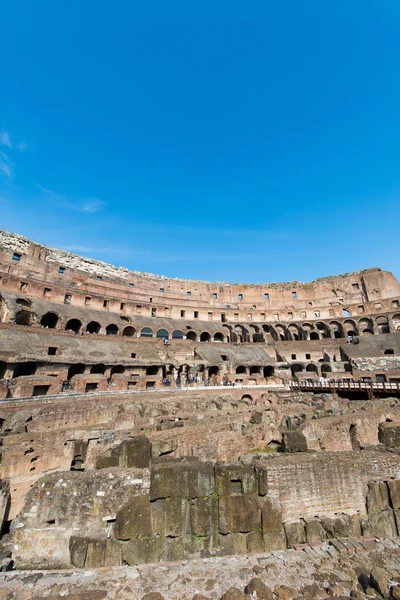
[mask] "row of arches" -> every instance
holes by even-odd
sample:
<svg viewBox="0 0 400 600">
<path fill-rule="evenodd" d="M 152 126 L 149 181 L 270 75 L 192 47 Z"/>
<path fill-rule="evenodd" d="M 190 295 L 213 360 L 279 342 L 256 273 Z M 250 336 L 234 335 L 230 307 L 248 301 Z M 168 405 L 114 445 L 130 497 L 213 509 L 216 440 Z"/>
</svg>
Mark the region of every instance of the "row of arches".
<svg viewBox="0 0 400 600">
<path fill-rule="evenodd" d="M 70 318 L 65 324 L 64 329 L 76 333 L 81 333 L 113 335 L 120 335 L 126 337 L 155 337 L 161 339 L 181 339 L 185 337 L 192 341 L 215 342 L 250 343 L 264 343 L 270 341 L 282 341 L 315 340 L 330 338 L 344 338 L 362 335 L 384 334 L 393 331 L 400 331 L 400 313 L 392 316 L 390 320 L 387 315 L 379 315 L 375 317 L 363 317 L 357 320 L 353 319 L 335 320 L 327 322 L 323 321 L 285 324 L 281 323 L 257 325 L 227 324 L 222 324 L 225 333 L 217 332 L 213 335 L 207 331 L 197 332 L 191 329 L 184 334 L 181 330 L 174 330 L 170 333 L 167 329 L 162 328 L 155 331 L 149 327 L 143 327 L 139 332 L 131 324 L 121 328 L 116 323 L 108 324 L 103 330 L 101 324 L 96 321 L 91 321 L 85 325 L 77 318 Z M 41 327 L 52 329 L 59 327 L 60 317 L 54 312 L 46 312 L 40 319 L 39 323 Z M 15 316 L 15 323 L 19 325 L 32 325 L 34 314 L 23 308 Z"/>
</svg>

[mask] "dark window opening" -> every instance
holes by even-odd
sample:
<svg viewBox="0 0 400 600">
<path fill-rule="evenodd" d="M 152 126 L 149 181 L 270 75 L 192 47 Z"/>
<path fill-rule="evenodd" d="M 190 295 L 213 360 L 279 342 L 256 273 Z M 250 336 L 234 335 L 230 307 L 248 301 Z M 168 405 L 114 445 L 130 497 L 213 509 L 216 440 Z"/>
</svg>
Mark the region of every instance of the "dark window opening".
<svg viewBox="0 0 400 600">
<path fill-rule="evenodd" d="M 20 253 L 14 252 L 12 258 L 14 260 L 18 262 L 19 262 L 22 256 Z"/>
<path fill-rule="evenodd" d="M 65 327 L 66 331 L 73 331 L 74 333 L 78 333 L 80 330 L 82 326 L 82 324 L 80 320 L 73 318 L 75 319 L 71 319 L 67 322 Z"/>
<path fill-rule="evenodd" d="M 48 355 L 56 355 L 57 351 L 57 347 L 48 347 Z"/>
<path fill-rule="evenodd" d="M 100 325 L 98 322 L 92 321 L 90 322 L 89 322 L 86 328 L 86 332 L 92 334 L 98 334 L 100 331 L 101 326 Z"/>
<path fill-rule="evenodd" d="M 50 385 L 37 385 L 33 387 L 33 391 L 32 396 L 42 396 L 47 395 L 48 392 L 50 388 Z"/>
<path fill-rule="evenodd" d="M 42 326 L 50 329 L 55 328 L 58 322 L 58 315 L 52 312 L 49 312 L 42 316 L 40 323 L 41 325 Z"/>
<path fill-rule="evenodd" d="M 92 392 L 96 391 L 98 388 L 98 383 L 92 382 L 88 383 L 86 383 L 85 389 L 85 393 Z"/>
<path fill-rule="evenodd" d="M 64 274 L 65 272 L 65 268 L 63 267 L 59 267 L 58 272 L 60 274 Z"/>
</svg>

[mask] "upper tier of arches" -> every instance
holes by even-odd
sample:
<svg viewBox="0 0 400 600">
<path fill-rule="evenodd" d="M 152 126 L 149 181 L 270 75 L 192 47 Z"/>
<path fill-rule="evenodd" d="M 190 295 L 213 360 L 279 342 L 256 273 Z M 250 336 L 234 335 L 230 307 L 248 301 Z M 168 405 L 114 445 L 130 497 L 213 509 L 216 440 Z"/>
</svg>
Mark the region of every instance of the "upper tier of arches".
<svg viewBox="0 0 400 600">
<path fill-rule="evenodd" d="M 211 283 L 202 281 L 175 279 L 130 271 L 93 260 L 83 258 L 61 250 L 50 249 L 8 232 L 0 231 L 0 263 L 2 267 L 2 288 L 13 293 L 21 292 L 30 298 L 45 299 L 61 304 L 65 303 L 132 315 L 137 314 L 178 319 L 217 320 L 223 322 L 243 322 L 316 321 L 320 319 L 334 319 L 386 312 L 400 308 L 400 285 L 391 273 L 375 268 L 348 274 L 318 279 L 310 283 L 290 282 L 286 283 L 246 284 Z"/>
</svg>

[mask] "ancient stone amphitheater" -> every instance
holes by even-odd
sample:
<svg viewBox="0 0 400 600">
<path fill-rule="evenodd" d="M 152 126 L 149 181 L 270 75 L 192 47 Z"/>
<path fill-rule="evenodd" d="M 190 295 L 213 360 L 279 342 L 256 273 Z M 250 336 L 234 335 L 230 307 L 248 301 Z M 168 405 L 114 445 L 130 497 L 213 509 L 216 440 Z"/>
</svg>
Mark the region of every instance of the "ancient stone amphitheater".
<svg viewBox="0 0 400 600">
<path fill-rule="evenodd" d="M 295 598 L 400 598 L 400 285 L 392 274 L 377 268 L 302 283 L 234 284 L 175 279 L 135 272 L 40 245 L 21 236 L 0 231 L 0 364 L 1 482 L 0 599 L 139 600 L 291 600 Z"/>
</svg>

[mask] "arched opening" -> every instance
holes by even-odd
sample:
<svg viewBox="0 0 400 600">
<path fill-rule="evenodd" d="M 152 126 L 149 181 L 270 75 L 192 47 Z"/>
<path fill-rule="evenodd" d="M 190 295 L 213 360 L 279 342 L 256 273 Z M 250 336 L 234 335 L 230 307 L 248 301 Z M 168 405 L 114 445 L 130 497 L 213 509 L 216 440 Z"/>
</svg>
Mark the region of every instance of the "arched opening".
<svg viewBox="0 0 400 600">
<path fill-rule="evenodd" d="M 128 326 L 123 329 L 122 335 L 126 337 L 132 337 L 135 335 L 135 331 L 134 327 L 130 326 Z"/>
<path fill-rule="evenodd" d="M 77 363 L 79 364 L 74 364 L 69 367 L 68 372 L 67 379 L 69 380 L 73 377 L 78 374 L 83 374 L 85 371 L 85 365 L 83 364 Z"/>
<path fill-rule="evenodd" d="M 350 311 L 347 309 L 344 308 L 342 309 L 343 317 L 350 317 L 351 315 Z"/>
<path fill-rule="evenodd" d="M 263 370 L 264 376 L 265 378 L 274 376 L 274 367 L 272 366 L 265 366 Z"/>
<path fill-rule="evenodd" d="M 209 369 L 209 376 L 215 375 L 215 376 L 219 374 L 219 367 L 217 366 L 211 366 Z"/>
<path fill-rule="evenodd" d="M 14 368 L 13 375 L 14 379 L 15 378 L 23 376 L 28 376 L 35 375 L 36 371 L 36 363 L 32 362 L 27 362 L 23 363 L 17 363 Z"/>
<path fill-rule="evenodd" d="M 42 316 L 40 323 L 43 327 L 51 329 L 56 327 L 59 318 L 57 314 L 52 312 L 48 312 Z"/>
<path fill-rule="evenodd" d="M 119 329 L 117 325 L 113 324 L 109 324 L 106 328 L 106 335 L 118 335 Z"/>
<path fill-rule="evenodd" d="M 32 306 L 31 305 L 31 301 L 27 299 L 23 298 L 18 298 L 16 301 L 17 304 L 21 306 L 28 307 Z"/>
<path fill-rule="evenodd" d="M 247 374 L 247 368 L 244 366 L 238 366 L 236 369 L 236 374 Z"/>
<path fill-rule="evenodd" d="M 296 376 L 297 373 L 302 372 L 304 371 L 303 365 L 299 364 L 293 364 L 291 368 L 292 374 L 294 376 Z"/>
<path fill-rule="evenodd" d="M 262 334 L 262 333 L 257 332 L 253 334 L 253 343 L 264 343 L 264 337 Z"/>
<path fill-rule="evenodd" d="M 242 401 L 248 401 L 252 402 L 253 400 L 252 396 L 249 394 L 244 394 L 241 398 Z"/>
<path fill-rule="evenodd" d="M 370 329 L 366 329 L 362 331 L 363 335 L 373 335 L 373 331 Z"/>
<path fill-rule="evenodd" d="M 146 327 L 141 330 L 140 337 L 146 337 L 150 338 L 153 336 L 153 332 L 151 328 Z"/>
<path fill-rule="evenodd" d="M 157 366 L 150 366 L 146 368 L 146 375 L 157 375 L 159 371 L 159 367 Z"/>
<path fill-rule="evenodd" d="M 186 336 L 187 339 L 192 341 L 196 341 L 197 337 L 197 336 L 196 332 L 192 331 L 189 331 Z"/>
<path fill-rule="evenodd" d="M 183 339 L 183 335 L 182 331 L 178 330 L 174 330 L 172 334 L 172 339 Z"/>
<path fill-rule="evenodd" d="M 97 365 L 93 365 L 90 369 L 90 373 L 93 374 L 105 374 L 105 372 L 106 368 L 104 364 L 95 364 Z"/>
<path fill-rule="evenodd" d="M 110 377 L 111 377 L 115 374 L 123 374 L 125 371 L 125 366 L 121 365 L 116 365 L 112 367 L 110 373 Z"/>
<path fill-rule="evenodd" d="M 388 318 L 385 316 L 380 316 L 376 318 L 377 329 L 379 334 L 385 334 L 390 333 L 389 323 L 388 322 Z"/>
<path fill-rule="evenodd" d="M 15 323 L 18 325 L 30 326 L 32 322 L 32 313 L 23 309 L 16 314 L 15 319 Z"/>
<path fill-rule="evenodd" d="M 318 333 L 314 331 L 313 330 L 310 334 L 310 340 L 319 340 L 320 338 Z"/>
<path fill-rule="evenodd" d="M 318 373 L 318 371 L 317 366 L 311 363 L 307 365 L 306 370 L 308 372 L 313 372 Z"/>
<path fill-rule="evenodd" d="M 75 318 L 71 319 L 66 323 L 65 329 L 77 333 L 79 332 L 82 326 L 82 325 L 81 321 Z"/>
<path fill-rule="evenodd" d="M 100 331 L 101 327 L 99 323 L 94 321 L 90 321 L 92 322 L 89 322 L 86 328 L 86 332 L 92 334 L 98 334 Z"/>
<path fill-rule="evenodd" d="M 327 372 L 332 372 L 332 370 L 331 366 L 326 364 L 322 364 L 321 367 L 321 373 L 324 374 L 329 373 Z"/>
<path fill-rule="evenodd" d="M 260 371 L 261 367 L 259 366 L 251 366 L 250 369 L 250 375 L 256 374 L 260 374 Z"/>
<path fill-rule="evenodd" d="M 202 332 L 200 336 L 200 342 L 210 342 L 211 338 L 210 334 L 207 332 Z"/>
<path fill-rule="evenodd" d="M 156 338 L 161 339 L 168 339 L 169 337 L 169 332 L 165 329 L 159 329 L 156 334 Z"/>
<path fill-rule="evenodd" d="M 354 330 L 351 330 L 347 331 L 347 336 L 350 337 L 355 337 L 357 335 L 355 331 Z"/>
<path fill-rule="evenodd" d="M 218 332 L 216 332 L 214 336 L 214 341 L 217 342 L 222 342 L 224 341 L 224 337 L 222 333 Z"/>
</svg>

